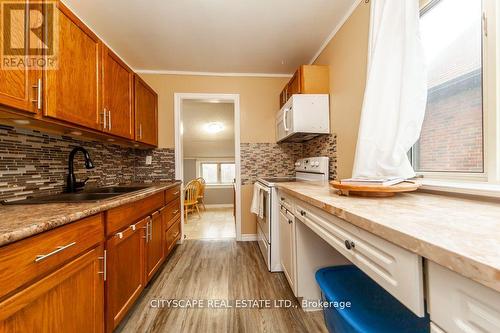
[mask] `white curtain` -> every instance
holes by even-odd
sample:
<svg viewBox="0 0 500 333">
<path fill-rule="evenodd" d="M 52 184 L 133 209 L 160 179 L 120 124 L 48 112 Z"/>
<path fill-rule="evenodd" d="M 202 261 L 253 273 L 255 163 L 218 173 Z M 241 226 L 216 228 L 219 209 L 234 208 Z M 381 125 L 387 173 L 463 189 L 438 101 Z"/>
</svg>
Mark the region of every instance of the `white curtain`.
<svg viewBox="0 0 500 333">
<path fill-rule="evenodd" d="M 412 178 L 415 174 L 407 155 L 409 150 L 419 138 L 427 101 L 426 71 L 423 48 L 421 44 L 419 28 L 419 0 L 371 0 L 371 18 L 367 80 L 359 130 L 353 173 L 354 178 L 371 178 L 394 177 Z"/>
</svg>

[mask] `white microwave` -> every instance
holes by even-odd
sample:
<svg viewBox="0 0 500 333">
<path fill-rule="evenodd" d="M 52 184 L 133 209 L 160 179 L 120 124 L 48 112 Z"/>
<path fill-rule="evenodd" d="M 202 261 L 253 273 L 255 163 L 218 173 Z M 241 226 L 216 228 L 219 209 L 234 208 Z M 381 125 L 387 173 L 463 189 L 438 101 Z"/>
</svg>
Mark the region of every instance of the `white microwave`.
<svg viewBox="0 0 500 333">
<path fill-rule="evenodd" d="M 329 134 L 330 130 L 329 94 L 294 94 L 289 99 L 276 116 L 276 134 L 277 142 L 304 142 L 320 135 Z"/>
</svg>

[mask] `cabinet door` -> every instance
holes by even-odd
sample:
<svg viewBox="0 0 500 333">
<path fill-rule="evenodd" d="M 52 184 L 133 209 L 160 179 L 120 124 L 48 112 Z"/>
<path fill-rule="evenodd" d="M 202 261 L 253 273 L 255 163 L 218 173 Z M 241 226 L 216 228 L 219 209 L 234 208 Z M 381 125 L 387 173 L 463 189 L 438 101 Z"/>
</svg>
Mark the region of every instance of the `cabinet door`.
<svg viewBox="0 0 500 333">
<path fill-rule="evenodd" d="M 58 26 L 59 40 L 58 69 L 44 72 L 45 79 L 45 98 L 44 115 L 59 120 L 94 129 L 100 129 L 99 121 L 100 101 L 99 94 L 100 86 L 100 50 L 98 38 L 72 13 L 60 2 L 57 2 L 58 6 L 57 14 L 59 22 Z"/>
<path fill-rule="evenodd" d="M 294 75 L 290 81 L 288 85 L 288 97 L 290 97 L 294 94 L 298 94 L 301 93 L 301 71 L 300 69 L 296 71 Z"/>
<path fill-rule="evenodd" d="M 293 252 L 294 242 L 293 235 L 294 221 L 289 217 L 280 209 L 279 227 L 280 243 L 280 261 L 285 275 L 290 284 L 291 289 L 295 292 L 295 285 L 294 262 L 294 257 Z"/>
<path fill-rule="evenodd" d="M 136 74 L 135 79 L 135 108 L 136 130 L 136 141 L 155 146 L 157 146 L 157 137 L 158 133 L 157 118 L 157 107 L 158 101 L 157 94 L 141 79 Z"/>
<path fill-rule="evenodd" d="M 110 332 L 117 326 L 127 313 L 139 296 L 145 285 L 144 278 L 144 237 L 147 220 L 145 219 L 137 223 L 128 227 L 109 238 L 107 242 L 107 331 Z"/>
<path fill-rule="evenodd" d="M 92 332 L 102 332 L 104 328 L 104 300 L 102 266 L 103 248 L 99 246 L 83 254 L 37 282 L 22 290 L 0 303 L 0 332 Z"/>
<path fill-rule="evenodd" d="M 102 92 L 103 96 L 102 125 L 102 129 L 115 135 L 129 139 L 133 139 L 134 133 L 133 94 L 133 90 L 134 74 L 122 60 L 109 49 L 103 46 L 103 81 Z"/>
<path fill-rule="evenodd" d="M 21 66 L 16 69 L 15 62 L 9 62 L 13 66 L 5 66 L 0 69 L 0 104 L 31 113 L 37 113 L 41 104 L 38 103 L 38 88 L 41 81 L 41 71 L 37 70 L 29 70 L 29 66 Z M 6 55 L 3 61 L 7 61 L 10 59 L 20 57 L 29 54 L 29 38 L 25 38 L 28 34 L 30 18 L 26 9 L 24 20 L 24 25 L 18 29 L 11 29 L 10 33 L 11 43 L 22 43 L 25 48 L 13 50 L 11 57 Z M 28 1 L 23 2 L 19 1 L 19 5 L 25 8 L 32 8 L 33 4 Z M 0 41 L 4 44 L 3 37 L 3 33 L 0 37 Z"/>
<path fill-rule="evenodd" d="M 163 261 L 164 255 L 164 240 L 162 224 L 163 224 L 163 213 L 166 209 L 161 210 L 154 213 L 148 223 L 148 229 L 146 241 L 146 281 L 149 281 L 154 274 L 158 269 Z"/>
</svg>

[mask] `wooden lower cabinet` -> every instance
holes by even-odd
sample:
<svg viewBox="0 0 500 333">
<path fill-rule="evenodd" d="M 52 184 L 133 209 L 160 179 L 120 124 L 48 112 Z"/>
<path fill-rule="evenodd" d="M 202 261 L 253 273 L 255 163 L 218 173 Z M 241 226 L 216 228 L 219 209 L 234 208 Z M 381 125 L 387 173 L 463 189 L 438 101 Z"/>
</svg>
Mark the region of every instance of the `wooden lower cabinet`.
<svg viewBox="0 0 500 333">
<path fill-rule="evenodd" d="M 159 269 L 181 236 L 179 187 L 155 194 L 144 199 L 107 211 L 0 248 L 0 332 L 112 332 L 120 323 L 139 297 L 145 286 Z"/>
<path fill-rule="evenodd" d="M 149 216 L 135 224 L 130 225 L 125 229 L 111 236 L 107 241 L 107 293 L 106 297 L 107 301 L 107 332 L 112 332 L 118 325 L 140 295 L 145 286 L 144 275 L 144 258 L 146 229 L 149 221 Z"/>
<path fill-rule="evenodd" d="M 104 332 L 104 293 L 103 288 L 104 284 L 103 275 L 103 247 L 99 246 L 85 252 L 37 282 L 23 289 L 0 303 L 0 332 L 80 332 L 84 333 L 91 332 Z"/>
<path fill-rule="evenodd" d="M 155 212 L 150 219 L 146 241 L 146 281 L 150 282 L 149 281 L 157 271 L 163 262 L 164 256 L 164 249 L 163 244 L 164 236 L 162 230 L 163 216 L 163 212 L 166 208 L 162 208 L 162 210 Z"/>
</svg>

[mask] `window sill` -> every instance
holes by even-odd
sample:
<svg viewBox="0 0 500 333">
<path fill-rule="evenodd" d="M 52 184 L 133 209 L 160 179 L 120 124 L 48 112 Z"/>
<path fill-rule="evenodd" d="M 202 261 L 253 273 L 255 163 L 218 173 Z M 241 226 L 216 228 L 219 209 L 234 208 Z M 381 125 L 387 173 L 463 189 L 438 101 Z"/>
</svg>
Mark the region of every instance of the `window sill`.
<svg viewBox="0 0 500 333">
<path fill-rule="evenodd" d="M 500 198 L 500 185 L 496 184 L 481 182 L 465 182 L 448 180 L 426 179 L 419 180 L 422 184 L 421 190 L 428 191 L 470 195 L 476 196 L 487 197 Z"/>
</svg>

